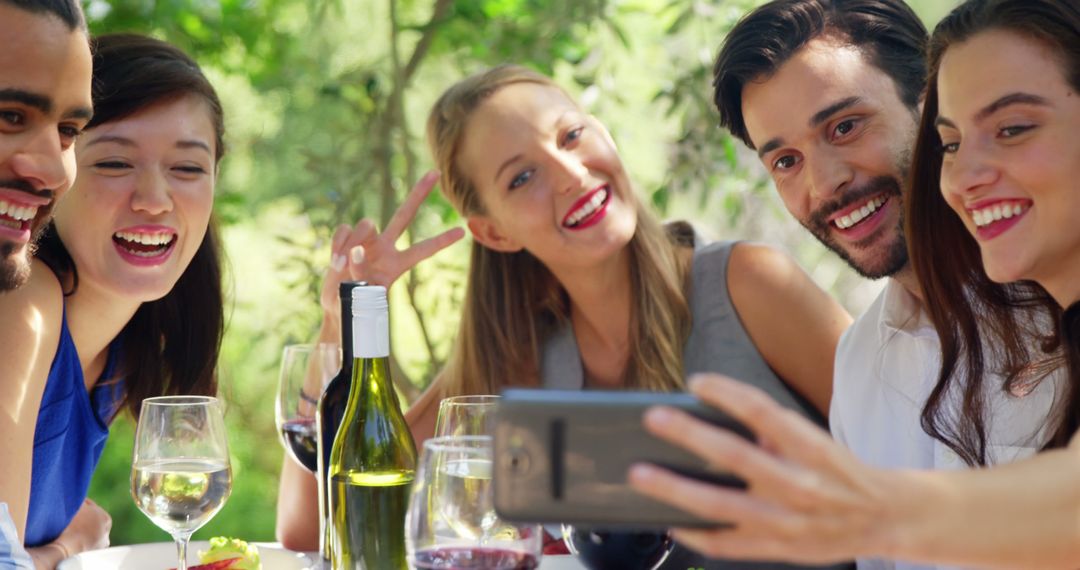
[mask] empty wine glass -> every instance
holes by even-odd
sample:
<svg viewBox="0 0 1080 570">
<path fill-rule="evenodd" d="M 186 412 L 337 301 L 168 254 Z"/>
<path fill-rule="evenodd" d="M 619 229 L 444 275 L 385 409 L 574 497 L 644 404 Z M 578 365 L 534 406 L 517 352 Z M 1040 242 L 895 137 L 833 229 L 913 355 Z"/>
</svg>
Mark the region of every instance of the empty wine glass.
<svg viewBox="0 0 1080 570">
<path fill-rule="evenodd" d="M 294 460 L 312 473 L 317 470 L 317 433 L 315 421 L 318 401 L 326 385 L 335 375 L 340 367 L 341 357 L 340 348 L 335 344 L 322 343 L 318 344 L 295 344 L 286 346 L 283 350 L 276 402 L 276 424 L 284 446 Z"/>
<path fill-rule="evenodd" d="M 562 525 L 563 539 L 571 553 L 590 570 L 656 570 L 663 564 L 673 549 L 675 544 L 667 531 L 604 530 L 574 527 Z"/>
<path fill-rule="evenodd" d="M 142 404 L 135 437 L 131 483 L 132 494 L 138 507 L 155 525 L 171 534 L 177 544 L 178 570 L 187 570 L 186 551 L 189 537 L 207 522 L 220 510 L 231 493 L 232 481 L 230 461 L 221 406 L 217 398 L 201 396 L 165 396 L 145 399 Z"/>
<path fill-rule="evenodd" d="M 434 437 L 494 435 L 495 409 L 500 397 L 496 395 L 469 395 L 446 398 L 440 402 Z"/>
<path fill-rule="evenodd" d="M 538 565 L 542 548 L 542 533 L 539 525 L 508 523 L 495 514 L 491 481 L 493 453 L 492 437 L 488 436 L 461 436 L 429 439 L 425 442 L 406 520 L 406 546 L 411 567 L 420 570 L 444 569 L 461 570 L 534 570 Z"/>
</svg>

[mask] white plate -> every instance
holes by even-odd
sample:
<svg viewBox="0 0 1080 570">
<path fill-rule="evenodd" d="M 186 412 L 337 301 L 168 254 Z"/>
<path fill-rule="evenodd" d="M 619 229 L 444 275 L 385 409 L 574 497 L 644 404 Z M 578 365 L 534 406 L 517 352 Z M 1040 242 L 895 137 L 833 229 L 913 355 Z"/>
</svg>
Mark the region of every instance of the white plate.
<svg viewBox="0 0 1080 570">
<path fill-rule="evenodd" d="M 175 544 L 163 542 L 114 547 L 81 553 L 65 560 L 58 566 L 57 570 L 164 570 L 175 568 L 177 564 Z M 257 542 L 263 570 L 310 570 L 314 560 L 306 554 L 286 550 L 277 545 Z M 197 564 L 197 551 L 209 550 L 208 541 L 194 541 L 188 545 L 188 566 Z"/>
</svg>

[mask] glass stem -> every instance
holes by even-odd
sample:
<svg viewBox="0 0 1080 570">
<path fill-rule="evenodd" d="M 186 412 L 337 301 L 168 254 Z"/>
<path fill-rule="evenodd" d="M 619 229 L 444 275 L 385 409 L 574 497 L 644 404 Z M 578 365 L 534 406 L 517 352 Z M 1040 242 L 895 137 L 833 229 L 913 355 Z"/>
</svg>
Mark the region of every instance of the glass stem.
<svg viewBox="0 0 1080 570">
<path fill-rule="evenodd" d="M 188 543 L 190 535 L 181 535 L 175 537 L 178 557 L 178 563 L 177 570 L 187 570 L 187 557 L 186 555 Z"/>
</svg>

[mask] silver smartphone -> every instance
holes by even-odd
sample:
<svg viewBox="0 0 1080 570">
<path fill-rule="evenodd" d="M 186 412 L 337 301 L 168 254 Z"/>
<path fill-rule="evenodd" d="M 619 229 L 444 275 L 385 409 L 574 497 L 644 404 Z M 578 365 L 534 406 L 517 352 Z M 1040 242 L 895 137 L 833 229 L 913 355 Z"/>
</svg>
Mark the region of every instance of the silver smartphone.
<svg viewBox="0 0 1080 570">
<path fill-rule="evenodd" d="M 729 487 L 746 488 L 743 481 L 731 474 L 708 467 L 699 457 L 649 435 L 642 425 L 642 415 L 651 405 L 673 406 L 753 441 L 753 435 L 746 428 L 718 410 L 705 405 L 690 394 L 614 391 L 513 390 L 504 391 L 496 413 L 494 484 L 495 511 L 507 520 L 543 523 L 564 523 L 594 527 L 646 529 L 673 527 L 715 527 L 719 525 L 639 494 L 628 486 L 626 479 L 629 466 L 641 462 L 653 463 L 694 478 Z"/>
</svg>

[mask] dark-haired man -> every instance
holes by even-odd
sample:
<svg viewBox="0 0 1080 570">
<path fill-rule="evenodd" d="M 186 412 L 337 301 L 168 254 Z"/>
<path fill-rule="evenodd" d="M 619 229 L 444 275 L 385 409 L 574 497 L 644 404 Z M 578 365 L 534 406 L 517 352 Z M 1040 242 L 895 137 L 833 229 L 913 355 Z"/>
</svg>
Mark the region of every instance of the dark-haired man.
<svg viewBox="0 0 1080 570">
<path fill-rule="evenodd" d="M 14 302 L 18 309 L 4 311 L 0 343 L 7 342 L 6 335 L 41 330 L 36 302 L 42 291 L 32 283 L 30 259 L 35 239 L 49 220 L 54 204 L 71 185 L 75 176 L 74 139 L 91 117 L 91 85 L 92 63 L 85 21 L 78 0 L 0 0 L 0 294 L 28 285 L 15 294 L 22 296 Z M 28 495 L 29 489 L 9 489 L 0 469 L 0 568 L 52 568 L 67 555 L 108 544 L 109 515 L 94 503 L 86 503 L 64 533 L 52 543 L 30 549 L 31 558 L 22 547 L 20 533 L 26 512 L 5 502 L 6 494 Z M 22 422 L 34 422 L 39 402 L 29 396 L 0 401 L 0 435 Z M 2 446 L 4 462 L 16 456 L 27 456 L 29 452 Z M 41 336 L 39 345 L 57 341 Z"/>
<path fill-rule="evenodd" d="M 949 446 L 925 433 L 920 420 L 924 404 L 936 383 L 940 364 L 939 339 L 922 306 L 918 282 L 910 265 L 903 230 L 903 190 L 920 115 L 920 98 L 925 85 L 927 31 L 917 15 L 901 0 L 773 0 L 745 16 L 726 37 L 714 69 L 714 98 L 724 126 L 756 152 L 769 172 L 788 211 L 820 241 L 866 278 L 889 278 L 883 293 L 844 335 L 837 350 L 830 420 L 832 434 L 865 462 L 885 468 L 958 468 L 966 465 Z M 1008 461 L 1035 453 L 1042 438 L 1040 431 L 1054 399 L 1054 382 L 1044 382 L 1025 398 L 1011 398 L 1001 390 L 987 392 L 984 403 L 997 419 L 987 426 L 987 459 L 992 462 Z M 859 569 L 928 567 L 880 560 L 859 560 Z"/>
<path fill-rule="evenodd" d="M 28 281 L 34 239 L 49 219 L 54 203 L 71 185 L 75 175 L 74 138 L 91 117 L 91 56 L 82 13 L 77 0 L 0 0 L 0 292 L 20 287 Z"/>
</svg>

